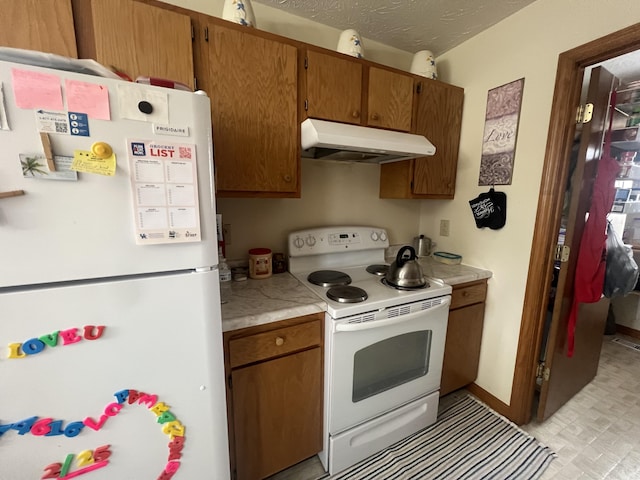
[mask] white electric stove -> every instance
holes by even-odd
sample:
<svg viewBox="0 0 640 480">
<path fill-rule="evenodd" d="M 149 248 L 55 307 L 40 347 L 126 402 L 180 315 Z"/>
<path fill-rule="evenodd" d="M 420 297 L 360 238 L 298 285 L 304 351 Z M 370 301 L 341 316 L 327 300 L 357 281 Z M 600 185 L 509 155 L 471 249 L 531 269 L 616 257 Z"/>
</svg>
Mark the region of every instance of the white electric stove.
<svg viewBox="0 0 640 480">
<path fill-rule="evenodd" d="M 427 278 L 427 287 L 404 290 L 385 285 L 383 281 L 388 265 L 385 259 L 385 250 L 390 246 L 386 230 L 382 228 L 354 226 L 316 228 L 295 232 L 289 234 L 289 272 L 321 298 L 327 302 L 327 310 L 332 318 L 339 318 L 449 294 L 452 288 L 436 279 Z M 331 297 L 332 288 L 341 286 L 362 289 L 366 295 L 361 301 L 361 292 L 353 292 L 353 298 L 348 297 L 350 292 L 336 292 L 347 298 Z M 326 276 L 319 275 L 320 284 L 312 283 L 309 276 L 321 272 L 327 272 Z M 342 273 L 351 281 L 345 284 L 335 274 L 335 280 L 329 272 Z"/>
<path fill-rule="evenodd" d="M 329 474 L 334 474 L 435 422 L 437 413 L 451 287 L 428 277 L 426 287 L 404 290 L 385 285 L 383 281 L 388 265 L 385 261 L 385 251 L 389 246 L 388 234 L 384 228 L 361 226 L 338 226 L 309 229 L 290 233 L 288 240 L 290 273 L 326 302 L 325 329 L 324 450 L 318 455 Z"/>
</svg>

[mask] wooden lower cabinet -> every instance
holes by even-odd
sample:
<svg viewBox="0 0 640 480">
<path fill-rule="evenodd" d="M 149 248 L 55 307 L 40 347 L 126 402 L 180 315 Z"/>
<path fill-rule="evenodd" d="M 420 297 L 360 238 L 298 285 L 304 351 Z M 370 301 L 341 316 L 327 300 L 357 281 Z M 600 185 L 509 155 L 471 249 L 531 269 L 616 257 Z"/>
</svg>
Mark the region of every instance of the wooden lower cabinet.
<svg viewBox="0 0 640 480">
<path fill-rule="evenodd" d="M 323 314 L 316 314 L 271 324 L 224 333 L 225 359 L 228 381 L 227 385 L 231 459 L 231 468 L 238 480 L 255 480 L 262 479 L 287 468 L 318 453 L 322 448 L 323 376 Z"/>
<path fill-rule="evenodd" d="M 448 323 L 440 391 L 440 397 L 474 382 L 477 376 L 482 335 L 487 283 L 486 279 L 454 286 L 453 291 Z"/>
</svg>

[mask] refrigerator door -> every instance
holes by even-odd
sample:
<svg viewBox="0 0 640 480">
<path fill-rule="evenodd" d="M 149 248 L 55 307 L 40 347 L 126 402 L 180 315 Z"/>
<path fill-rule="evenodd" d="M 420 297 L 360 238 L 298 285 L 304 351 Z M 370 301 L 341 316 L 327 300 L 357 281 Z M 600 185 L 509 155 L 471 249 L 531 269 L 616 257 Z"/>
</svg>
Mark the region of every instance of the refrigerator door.
<svg viewBox="0 0 640 480">
<path fill-rule="evenodd" d="M 1 104 L 4 99 L 0 112 L 0 144 L 3 148 L 0 163 L 0 193 L 24 190 L 24 195 L 0 199 L 0 287 L 179 270 L 217 264 L 217 248 L 213 183 L 210 102 L 206 95 L 0 61 Z M 154 141 L 159 146 L 181 144 L 195 145 L 201 241 L 170 244 L 136 245 L 135 202 L 129 166 L 131 151 L 128 140 Z M 79 172 L 77 181 L 54 180 L 24 174 L 21 159 L 44 155 L 45 148 L 40 134 L 49 118 L 69 117 L 70 99 L 100 103 L 100 96 L 83 95 L 93 84 L 108 90 L 109 120 L 88 117 L 88 125 L 81 130 L 89 136 L 67 134 L 74 128 L 61 128 L 68 133 L 52 133 L 48 135 L 53 155 L 73 157 L 76 150 L 87 151 L 97 142 L 103 142 L 112 147 L 118 165 L 114 176 Z M 62 98 L 62 113 L 39 108 L 20 108 L 31 100 L 19 87 L 38 81 L 38 74 L 49 78 Z M 2 112 L 6 117 L 9 130 L 2 130 Z M 141 114 L 150 107 L 151 114 Z"/>
<path fill-rule="evenodd" d="M 157 276 L 115 281 L 100 281 L 37 289 L 23 289 L 0 294 L 0 308 L 3 320 L 0 326 L 0 362 L 2 394 L 0 398 L 0 479 L 72 478 L 87 473 L 92 480 L 132 479 L 230 479 L 229 469 L 222 344 L 217 271 Z"/>
</svg>

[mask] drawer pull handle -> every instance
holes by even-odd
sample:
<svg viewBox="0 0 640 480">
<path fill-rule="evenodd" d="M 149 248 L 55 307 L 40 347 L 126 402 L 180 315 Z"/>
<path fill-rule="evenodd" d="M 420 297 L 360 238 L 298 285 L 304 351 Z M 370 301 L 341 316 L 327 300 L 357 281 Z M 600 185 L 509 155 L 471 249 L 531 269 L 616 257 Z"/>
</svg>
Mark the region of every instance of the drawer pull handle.
<svg viewBox="0 0 640 480">
<path fill-rule="evenodd" d="M 278 346 L 282 346 L 284 343 L 284 338 L 280 337 L 276 337 L 275 344 Z"/>
<path fill-rule="evenodd" d="M 360 116 L 360 112 L 358 110 L 354 110 L 352 113 L 352 117 L 355 119 L 359 118 Z"/>
</svg>

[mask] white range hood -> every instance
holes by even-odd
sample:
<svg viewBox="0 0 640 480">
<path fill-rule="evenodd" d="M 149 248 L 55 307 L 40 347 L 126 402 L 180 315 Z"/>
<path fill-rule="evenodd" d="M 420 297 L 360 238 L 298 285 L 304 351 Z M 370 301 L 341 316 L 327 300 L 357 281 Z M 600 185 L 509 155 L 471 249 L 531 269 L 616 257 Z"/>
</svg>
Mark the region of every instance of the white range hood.
<svg viewBox="0 0 640 480">
<path fill-rule="evenodd" d="M 309 118 L 301 123 L 301 135 L 302 157 L 341 161 L 351 161 L 380 164 L 433 155 L 436 147 L 428 141 L 424 136 L 380 129 L 314 119 Z"/>
</svg>

